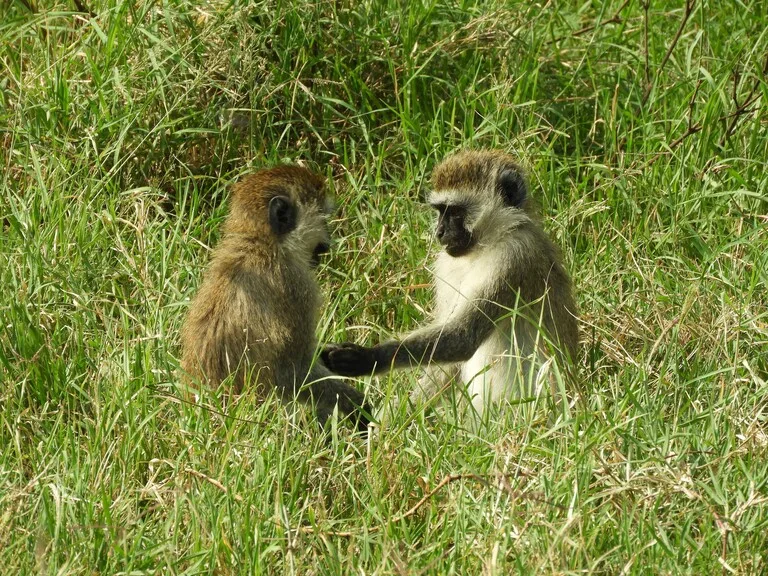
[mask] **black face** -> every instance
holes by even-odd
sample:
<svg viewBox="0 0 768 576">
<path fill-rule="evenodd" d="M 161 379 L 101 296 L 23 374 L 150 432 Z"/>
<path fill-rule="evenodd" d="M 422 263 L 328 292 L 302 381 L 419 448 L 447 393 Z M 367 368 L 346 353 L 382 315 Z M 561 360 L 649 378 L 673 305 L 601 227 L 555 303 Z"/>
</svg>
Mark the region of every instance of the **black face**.
<svg viewBox="0 0 768 576">
<path fill-rule="evenodd" d="M 444 246 L 447 253 L 453 257 L 459 257 L 465 255 L 474 245 L 474 239 L 471 232 L 466 227 L 465 222 L 467 214 L 466 206 L 456 205 L 434 204 L 433 206 L 439 213 L 436 234 L 438 241 Z"/>
</svg>

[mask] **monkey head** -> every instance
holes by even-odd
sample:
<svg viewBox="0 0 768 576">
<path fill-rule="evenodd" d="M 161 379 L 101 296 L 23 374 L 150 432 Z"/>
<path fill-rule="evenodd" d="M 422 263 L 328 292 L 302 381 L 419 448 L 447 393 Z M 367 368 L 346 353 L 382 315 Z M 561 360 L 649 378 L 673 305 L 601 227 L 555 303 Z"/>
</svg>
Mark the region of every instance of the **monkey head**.
<svg viewBox="0 0 768 576">
<path fill-rule="evenodd" d="M 522 168 L 517 164 L 512 156 L 498 151 L 464 151 L 449 157 L 435 168 L 432 177 L 432 191 L 428 200 L 430 205 L 438 211 L 436 237 L 450 256 L 459 257 L 466 255 L 477 245 L 493 245 L 496 239 L 531 218 L 527 185 Z"/>
<path fill-rule="evenodd" d="M 231 234 L 254 235 L 278 248 L 285 247 L 284 253 L 305 260 L 308 265 L 315 267 L 319 262 L 320 256 L 328 252 L 330 243 L 327 221 L 333 207 L 326 197 L 323 178 L 307 169 L 297 165 L 284 165 L 259 171 L 245 177 L 233 187 L 229 219 L 226 224 L 225 232 Z"/>
</svg>

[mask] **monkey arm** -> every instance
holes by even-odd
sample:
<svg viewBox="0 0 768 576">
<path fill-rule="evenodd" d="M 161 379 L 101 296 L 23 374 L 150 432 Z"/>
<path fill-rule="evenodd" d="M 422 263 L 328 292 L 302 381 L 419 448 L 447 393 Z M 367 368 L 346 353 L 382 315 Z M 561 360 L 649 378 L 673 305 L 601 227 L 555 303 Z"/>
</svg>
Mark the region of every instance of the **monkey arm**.
<svg viewBox="0 0 768 576">
<path fill-rule="evenodd" d="M 485 300 L 477 300 L 466 303 L 463 310 L 446 323 L 433 324 L 408 335 L 401 341 L 389 341 L 374 347 L 375 354 L 378 365 L 377 371 L 384 371 L 390 368 L 399 368 L 421 363 L 454 363 L 468 361 L 478 348 L 488 337 L 494 329 L 494 319 L 499 316 L 498 304 Z"/>
<path fill-rule="evenodd" d="M 434 324 L 413 332 L 401 340 L 391 340 L 369 348 L 350 343 L 327 346 L 322 354 L 323 362 L 331 371 L 341 375 L 356 376 L 382 373 L 391 369 L 426 363 L 453 363 L 467 361 L 494 329 L 494 319 L 500 316 L 500 305 L 490 300 L 477 300 L 466 303 L 464 309 L 447 322 Z"/>
</svg>

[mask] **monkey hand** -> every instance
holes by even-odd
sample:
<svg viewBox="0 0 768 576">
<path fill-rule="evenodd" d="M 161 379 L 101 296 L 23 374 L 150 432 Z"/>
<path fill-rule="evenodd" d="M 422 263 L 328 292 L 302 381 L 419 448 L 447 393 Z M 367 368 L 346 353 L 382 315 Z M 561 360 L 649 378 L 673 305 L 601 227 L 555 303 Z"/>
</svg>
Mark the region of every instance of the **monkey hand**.
<svg viewBox="0 0 768 576">
<path fill-rule="evenodd" d="M 326 367 L 332 372 L 344 376 L 353 376 L 370 375 L 374 370 L 377 364 L 375 353 L 375 349 L 362 346 L 349 342 L 337 344 L 330 344 L 325 347 L 321 353 L 321 358 Z"/>
</svg>

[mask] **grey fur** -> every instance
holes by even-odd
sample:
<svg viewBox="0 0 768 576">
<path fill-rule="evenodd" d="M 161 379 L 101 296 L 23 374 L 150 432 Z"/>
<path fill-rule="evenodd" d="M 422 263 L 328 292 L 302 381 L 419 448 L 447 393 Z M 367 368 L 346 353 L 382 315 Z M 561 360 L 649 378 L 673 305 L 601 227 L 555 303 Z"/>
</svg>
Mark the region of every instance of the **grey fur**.
<svg viewBox="0 0 768 576">
<path fill-rule="evenodd" d="M 530 200 L 523 171 L 511 156 L 498 151 L 468 151 L 449 157 L 434 170 L 432 205 L 463 205 L 467 207 L 466 228 L 472 234 L 474 245 L 468 253 L 453 258 L 444 250 L 438 255 L 435 265 L 436 304 L 432 323 L 397 340 L 388 341 L 369 349 L 351 344 L 332 345 L 323 353 L 326 364 L 335 372 L 346 375 L 362 375 L 429 363 L 420 387 L 411 397 L 420 402 L 446 388 L 456 376 L 466 386 L 475 411 L 481 414 L 487 402 L 529 394 L 542 369 L 555 361 L 566 371 L 576 357 L 578 345 L 578 326 L 570 279 L 562 264 L 559 251 L 543 230 Z M 503 173 L 508 182 L 510 170 L 520 177 L 512 182 L 525 187 L 524 200 L 514 206 L 504 205 L 498 176 Z"/>
</svg>

